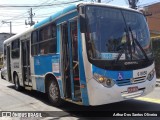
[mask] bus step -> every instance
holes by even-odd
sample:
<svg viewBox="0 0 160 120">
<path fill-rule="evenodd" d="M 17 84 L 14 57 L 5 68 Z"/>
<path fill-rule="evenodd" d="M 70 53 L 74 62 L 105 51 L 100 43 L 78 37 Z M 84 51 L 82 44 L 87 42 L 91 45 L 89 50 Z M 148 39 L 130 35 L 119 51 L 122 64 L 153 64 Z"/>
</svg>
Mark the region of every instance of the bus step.
<svg viewBox="0 0 160 120">
<path fill-rule="evenodd" d="M 65 99 L 66 101 L 80 105 L 83 105 L 81 101 L 77 101 L 73 100 L 75 101 L 69 99 Z"/>
<path fill-rule="evenodd" d="M 25 80 L 25 85 L 32 86 L 32 82 L 28 81 L 30 82 L 26 81 Z"/>
<path fill-rule="evenodd" d="M 25 86 L 26 91 L 27 90 L 30 90 L 31 92 L 32 88 L 31 86 Z"/>
<path fill-rule="evenodd" d="M 75 97 L 73 101 L 78 102 L 82 102 L 82 99 L 80 98 Z"/>
<path fill-rule="evenodd" d="M 80 90 L 75 90 L 75 91 L 74 95 L 75 93 L 75 98 L 78 98 L 76 99 L 81 100 L 81 94 Z"/>
</svg>

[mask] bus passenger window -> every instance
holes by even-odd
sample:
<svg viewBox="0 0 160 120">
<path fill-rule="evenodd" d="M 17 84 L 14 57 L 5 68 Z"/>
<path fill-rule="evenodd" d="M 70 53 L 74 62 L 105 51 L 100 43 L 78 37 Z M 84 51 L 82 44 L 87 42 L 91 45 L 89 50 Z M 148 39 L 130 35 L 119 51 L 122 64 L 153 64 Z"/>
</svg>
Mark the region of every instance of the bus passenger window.
<svg viewBox="0 0 160 120">
<path fill-rule="evenodd" d="M 38 35 L 38 31 L 34 31 L 32 34 L 32 45 L 31 49 L 32 51 L 32 55 L 45 54 L 52 53 L 56 53 L 57 47 L 56 31 L 56 25 L 52 24 L 49 25 L 44 27 L 39 30 L 39 33 Z M 39 35 L 39 38 L 38 36 Z"/>
<path fill-rule="evenodd" d="M 39 32 L 35 31 L 32 33 L 31 40 L 31 55 L 33 56 L 34 55 L 38 55 L 38 49 L 39 51 L 38 46 L 38 33 Z"/>
<path fill-rule="evenodd" d="M 4 48 L 4 60 L 6 60 L 6 47 L 7 47 L 5 43 L 3 50 Z"/>
<path fill-rule="evenodd" d="M 20 50 L 20 46 L 19 39 L 18 39 L 12 42 L 11 52 L 12 50 L 11 54 L 12 58 L 19 58 Z"/>
</svg>

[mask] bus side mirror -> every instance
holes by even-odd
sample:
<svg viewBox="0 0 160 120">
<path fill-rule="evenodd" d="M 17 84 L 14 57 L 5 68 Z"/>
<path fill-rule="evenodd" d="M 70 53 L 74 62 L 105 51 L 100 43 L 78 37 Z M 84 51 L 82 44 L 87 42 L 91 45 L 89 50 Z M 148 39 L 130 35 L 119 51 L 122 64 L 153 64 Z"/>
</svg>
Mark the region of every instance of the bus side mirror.
<svg viewBox="0 0 160 120">
<path fill-rule="evenodd" d="M 84 14 L 80 14 L 80 31 L 81 33 L 85 33 L 86 31 L 86 22 L 85 15 Z"/>
</svg>

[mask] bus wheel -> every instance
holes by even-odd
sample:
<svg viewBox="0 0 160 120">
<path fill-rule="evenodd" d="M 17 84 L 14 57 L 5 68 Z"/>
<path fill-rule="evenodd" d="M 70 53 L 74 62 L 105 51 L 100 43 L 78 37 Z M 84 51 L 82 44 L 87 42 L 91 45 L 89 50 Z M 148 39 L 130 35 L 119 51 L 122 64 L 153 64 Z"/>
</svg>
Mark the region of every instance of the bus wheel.
<svg viewBox="0 0 160 120">
<path fill-rule="evenodd" d="M 19 91 L 20 89 L 21 91 L 21 87 L 20 87 L 18 75 L 17 74 L 14 76 L 15 88 L 15 89 Z"/>
<path fill-rule="evenodd" d="M 57 106 L 61 106 L 63 102 L 60 96 L 60 92 L 59 87 L 57 82 L 53 80 L 50 80 L 48 87 L 48 96 L 50 101 L 52 105 Z"/>
</svg>

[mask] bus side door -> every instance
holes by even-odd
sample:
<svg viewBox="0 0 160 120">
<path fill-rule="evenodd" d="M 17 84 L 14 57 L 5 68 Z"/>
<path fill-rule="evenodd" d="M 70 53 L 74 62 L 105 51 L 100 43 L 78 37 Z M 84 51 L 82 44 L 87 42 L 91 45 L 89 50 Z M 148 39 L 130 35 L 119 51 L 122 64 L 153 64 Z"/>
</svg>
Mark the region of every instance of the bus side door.
<svg viewBox="0 0 160 120">
<path fill-rule="evenodd" d="M 79 74 L 79 70 L 78 53 L 78 47 L 77 30 L 77 19 L 72 19 L 74 20 L 71 20 L 61 24 L 60 26 L 61 30 L 61 60 L 62 76 L 62 80 L 64 96 L 66 98 L 72 99 L 74 101 L 81 101 L 81 93 L 80 89 Z"/>
<path fill-rule="evenodd" d="M 22 75 L 24 82 L 25 85 L 30 86 L 31 86 L 30 71 L 30 41 L 29 40 L 25 40 L 21 42 L 22 48 L 21 46 L 22 51 L 21 49 L 22 53 L 21 52 L 22 55 Z"/>
<path fill-rule="evenodd" d="M 12 81 L 11 72 L 11 52 L 10 54 L 11 50 L 9 49 L 11 49 L 10 45 L 7 45 L 7 53 L 6 51 L 7 55 L 7 58 L 6 56 L 7 60 L 7 69 L 8 77 L 8 81 Z"/>
</svg>

